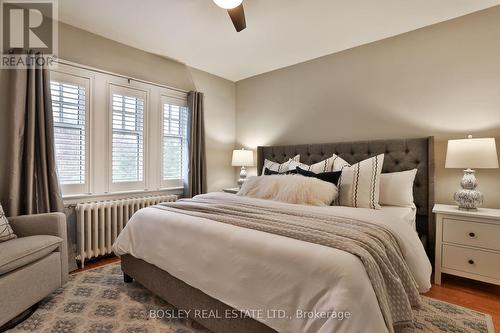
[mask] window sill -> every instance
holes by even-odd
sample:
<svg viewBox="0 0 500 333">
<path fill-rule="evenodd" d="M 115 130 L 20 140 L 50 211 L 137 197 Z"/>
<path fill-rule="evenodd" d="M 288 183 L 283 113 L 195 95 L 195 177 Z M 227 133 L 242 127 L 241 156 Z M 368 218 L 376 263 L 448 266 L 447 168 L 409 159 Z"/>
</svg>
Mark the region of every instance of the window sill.
<svg viewBox="0 0 500 333">
<path fill-rule="evenodd" d="M 164 188 L 157 190 L 151 190 L 147 191 L 143 190 L 135 191 L 129 191 L 117 192 L 101 194 L 85 194 L 67 195 L 63 195 L 63 199 L 65 206 L 77 204 L 78 203 L 95 201 L 128 198 L 151 195 L 156 195 L 175 194 L 182 195 L 184 187 L 180 186 L 181 187 L 172 187 Z"/>
</svg>

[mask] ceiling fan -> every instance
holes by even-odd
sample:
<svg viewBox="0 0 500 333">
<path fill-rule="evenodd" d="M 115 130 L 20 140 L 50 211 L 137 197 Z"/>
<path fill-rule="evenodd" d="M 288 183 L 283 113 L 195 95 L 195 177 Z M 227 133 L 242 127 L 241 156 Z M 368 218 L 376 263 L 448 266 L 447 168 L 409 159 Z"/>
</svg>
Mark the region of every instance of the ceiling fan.
<svg viewBox="0 0 500 333">
<path fill-rule="evenodd" d="M 246 28 L 246 23 L 244 9 L 242 4 L 243 0 L 213 0 L 218 6 L 224 9 L 227 9 L 229 15 L 237 32 L 239 32 Z"/>
</svg>

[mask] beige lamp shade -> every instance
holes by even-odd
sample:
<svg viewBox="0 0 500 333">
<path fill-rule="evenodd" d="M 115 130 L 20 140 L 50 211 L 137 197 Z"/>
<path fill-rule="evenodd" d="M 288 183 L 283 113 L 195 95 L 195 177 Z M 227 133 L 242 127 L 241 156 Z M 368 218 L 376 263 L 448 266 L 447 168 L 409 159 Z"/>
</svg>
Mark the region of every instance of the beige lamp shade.
<svg viewBox="0 0 500 333">
<path fill-rule="evenodd" d="M 243 150 L 235 150 L 233 151 L 232 160 L 232 166 L 253 166 L 254 162 L 253 157 L 253 153 L 251 150 L 247 150 L 241 149 Z"/>
<path fill-rule="evenodd" d="M 445 168 L 468 168 L 472 169 L 491 168 L 498 168 L 499 166 L 495 138 L 467 138 L 469 139 L 449 140 L 448 142 Z"/>
</svg>

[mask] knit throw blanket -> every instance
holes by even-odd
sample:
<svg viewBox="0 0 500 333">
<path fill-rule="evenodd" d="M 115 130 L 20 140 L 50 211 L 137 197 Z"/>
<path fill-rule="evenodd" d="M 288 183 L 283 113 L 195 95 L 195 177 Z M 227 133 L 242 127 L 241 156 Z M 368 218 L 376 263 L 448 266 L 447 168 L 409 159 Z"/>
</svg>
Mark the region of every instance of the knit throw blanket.
<svg viewBox="0 0 500 333">
<path fill-rule="evenodd" d="M 160 204 L 154 207 L 160 209 L 186 215 L 203 218 L 240 227 L 257 230 L 326 246 L 348 252 L 359 258 L 365 268 L 374 290 L 388 330 L 392 333 L 395 326 L 413 321 L 412 307 L 420 307 L 420 298 L 417 285 L 403 257 L 397 240 L 390 230 L 384 226 L 355 219 L 302 211 L 273 208 L 256 204 L 243 203 L 239 200 L 199 198 L 195 198 Z"/>
</svg>

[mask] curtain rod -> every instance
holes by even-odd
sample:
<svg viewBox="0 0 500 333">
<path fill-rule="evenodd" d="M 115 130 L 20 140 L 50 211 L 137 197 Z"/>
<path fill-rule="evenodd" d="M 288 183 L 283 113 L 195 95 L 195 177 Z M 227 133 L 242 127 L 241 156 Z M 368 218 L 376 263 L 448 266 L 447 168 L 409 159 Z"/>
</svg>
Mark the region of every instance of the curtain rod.
<svg viewBox="0 0 500 333">
<path fill-rule="evenodd" d="M 131 81 L 153 85 L 161 88 L 165 88 L 171 90 L 184 93 L 188 93 L 189 91 L 182 89 L 173 87 L 144 80 L 130 77 L 123 75 L 103 70 L 84 65 L 79 64 L 69 61 L 61 59 L 58 59 L 54 62 L 61 64 L 73 67 L 96 72 L 103 74 L 109 75 L 126 79 L 130 82 Z"/>
</svg>

